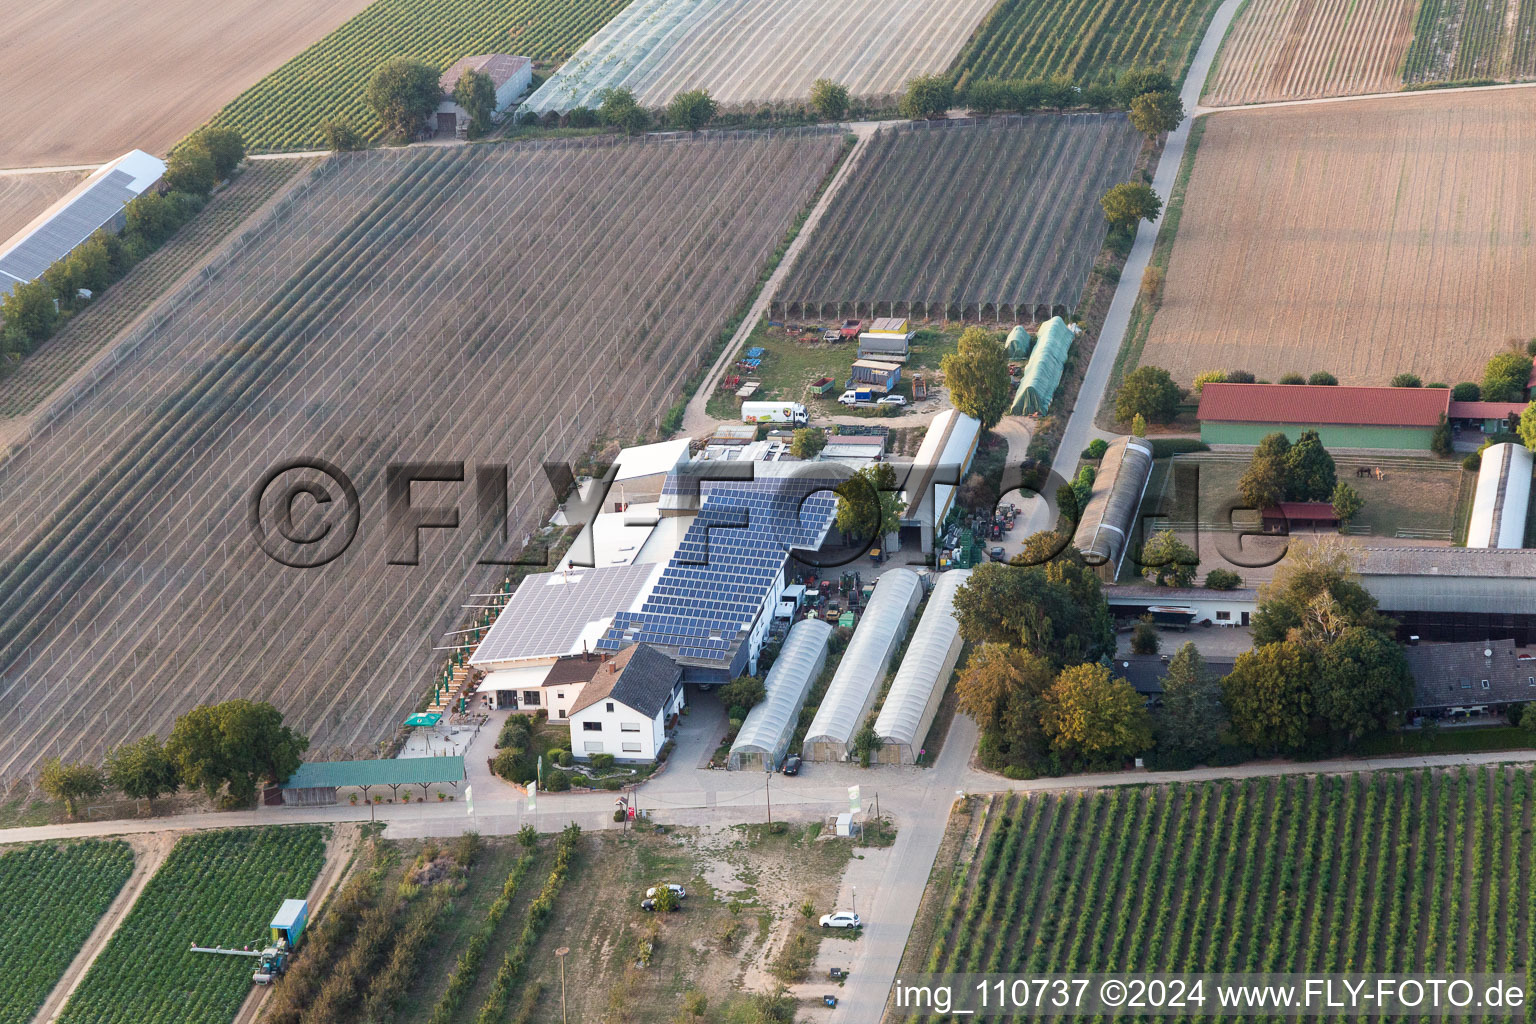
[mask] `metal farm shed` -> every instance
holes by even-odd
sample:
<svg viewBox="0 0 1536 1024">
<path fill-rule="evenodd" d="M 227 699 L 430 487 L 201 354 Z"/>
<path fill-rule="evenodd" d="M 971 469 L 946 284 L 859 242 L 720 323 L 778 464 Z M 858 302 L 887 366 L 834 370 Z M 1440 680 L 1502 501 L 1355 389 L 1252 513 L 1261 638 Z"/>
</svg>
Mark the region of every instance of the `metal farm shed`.
<svg viewBox="0 0 1536 1024">
<path fill-rule="evenodd" d="M 1090 495 L 1074 536 L 1074 544 L 1083 554 L 1090 565 L 1111 567 L 1117 576 L 1124 558 L 1153 465 L 1153 451 L 1150 442 L 1140 438 L 1121 437 L 1110 443 L 1101 461 Z"/>
<path fill-rule="evenodd" d="M 1041 324 L 1034 349 L 1026 365 L 1010 411 L 1013 415 L 1046 414 L 1059 384 L 1074 336 L 1072 331 L 1061 317 L 1057 316 Z"/>
<path fill-rule="evenodd" d="M 919 575 L 908 569 L 894 569 L 882 575 L 832 679 L 810 727 L 803 746 L 803 758 L 815 761 L 846 761 L 854 734 L 861 728 L 871 708 L 895 652 L 905 635 L 911 618 L 921 600 L 923 588 Z"/>
<path fill-rule="evenodd" d="M 804 619 L 790 628 L 780 652 L 765 680 L 765 698 L 749 712 L 730 751 L 727 767 L 733 770 L 749 768 L 777 768 L 786 753 L 808 693 L 824 669 L 833 629 L 827 622 L 817 619 Z"/>
<path fill-rule="evenodd" d="M 970 575 L 970 570 L 956 570 L 941 574 L 933 589 L 923 615 L 915 630 L 875 723 L 875 730 L 884 743 L 877 756 L 884 763 L 915 764 L 962 648 L 957 619 L 953 615 L 955 593 Z"/>
<path fill-rule="evenodd" d="M 1532 483 L 1533 459 L 1531 451 L 1520 444 L 1502 443 L 1489 446 L 1482 455 L 1466 542 L 1467 548 L 1520 548 L 1524 546 L 1525 527 Z"/>
</svg>

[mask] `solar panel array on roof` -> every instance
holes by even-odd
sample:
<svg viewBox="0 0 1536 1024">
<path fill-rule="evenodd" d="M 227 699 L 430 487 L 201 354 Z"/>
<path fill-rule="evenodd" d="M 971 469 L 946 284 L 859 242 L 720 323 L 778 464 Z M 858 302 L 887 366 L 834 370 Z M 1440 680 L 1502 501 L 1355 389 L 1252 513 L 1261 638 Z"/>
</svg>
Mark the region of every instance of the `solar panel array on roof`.
<svg viewBox="0 0 1536 1024">
<path fill-rule="evenodd" d="M 801 478 L 774 478 L 745 482 L 706 483 L 701 510 L 639 612 L 618 614 L 606 637 L 598 642 L 599 649 L 616 650 L 630 643 L 645 642 L 677 648 L 679 657 L 716 661 L 728 661 L 782 570 L 792 548 L 818 548 L 836 513 L 836 496 L 823 489 L 828 483 Z"/>
<path fill-rule="evenodd" d="M 573 653 L 587 625 L 631 607 L 657 570 L 655 563 L 598 567 L 529 576 L 522 582 L 470 659 L 471 665 L 480 666 L 524 658 L 550 657 Z"/>
</svg>

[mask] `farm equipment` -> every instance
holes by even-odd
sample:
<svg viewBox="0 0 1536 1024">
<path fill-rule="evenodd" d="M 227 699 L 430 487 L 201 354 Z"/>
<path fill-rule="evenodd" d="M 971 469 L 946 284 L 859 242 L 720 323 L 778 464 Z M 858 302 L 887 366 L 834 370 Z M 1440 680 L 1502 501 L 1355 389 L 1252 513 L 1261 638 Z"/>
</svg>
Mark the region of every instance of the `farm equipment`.
<svg viewBox="0 0 1536 1024">
<path fill-rule="evenodd" d="M 915 402 L 925 399 L 928 394 L 928 388 L 925 380 L 922 375 L 914 375 L 912 381 L 913 397 Z"/>
<path fill-rule="evenodd" d="M 824 396 L 837 387 L 837 381 L 830 377 L 821 377 L 810 386 L 813 393 Z"/>
<path fill-rule="evenodd" d="M 270 926 L 272 944 L 259 950 L 249 948 L 199 947 L 194 944 L 189 948 L 191 952 L 219 955 L 240 956 L 258 959 L 257 969 L 252 976 L 253 983 L 261 985 L 271 984 L 275 979 L 286 973 L 292 956 L 297 949 L 307 920 L 307 900 L 284 900 Z"/>
<path fill-rule="evenodd" d="M 836 328 L 829 328 L 822 333 L 821 337 L 821 341 L 830 343 L 842 340 L 842 336 Z"/>
<path fill-rule="evenodd" d="M 733 391 L 741 386 L 742 378 L 736 375 L 722 377 L 720 385 L 722 390 L 731 390 Z"/>
<path fill-rule="evenodd" d="M 863 325 L 862 320 L 856 319 L 847 319 L 842 322 L 839 334 L 843 340 L 856 340 L 862 331 Z"/>
</svg>

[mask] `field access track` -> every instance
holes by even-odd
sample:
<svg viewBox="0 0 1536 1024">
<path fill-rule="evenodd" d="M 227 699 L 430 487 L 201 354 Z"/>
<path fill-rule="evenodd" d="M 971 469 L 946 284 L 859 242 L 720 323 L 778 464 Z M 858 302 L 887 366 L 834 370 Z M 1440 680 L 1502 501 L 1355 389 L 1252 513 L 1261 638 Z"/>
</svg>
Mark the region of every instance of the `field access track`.
<svg viewBox="0 0 1536 1024">
<path fill-rule="evenodd" d="M 1271 380 L 1289 372 L 1329 371 L 1346 385 L 1385 385 L 1398 371 L 1445 383 L 1480 379 L 1484 362 L 1511 339 L 1536 337 L 1536 94 L 1522 89 L 1479 93 L 1439 93 L 1329 104 L 1326 118 L 1308 106 L 1210 113 L 1195 163 L 1168 268 L 1163 299 L 1139 362 L 1167 368 L 1184 385 L 1206 369 L 1244 369 Z"/>
<path fill-rule="evenodd" d="M 1107 230 L 1098 199 L 1109 186 L 1128 178 L 1143 141 L 1122 113 L 995 117 L 977 122 L 910 122 L 878 132 L 774 299 L 775 315 L 813 318 L 873 314 L 939 319 L 1028 320 L 1043 308 L 1045 316 L 1075 306 Z"/>
<path fill-rule="evenodd" d="M 1394 91 L 1401 88 L 1404 56 L 1410 43 L 1418 0 L 1248 0 L 1229 32 L 1201 101 L 1209 107 Z"/>
<path fill-rule="evenodd" d="M 892 105 L 912 76 L 945 71 L 995 0 L 838 0 L 633 0 L 530 97 L 528 107 L 539 113 L 599 106 L 604 88 L 629 88 L 645 107 L 663 107 L 679 92 L 704 87 L 724 110 L 755 112 L 763 105 L 805 106 L 814 80 L 825 77 L 845 85 L 853 97 L 875 104 Z"/>
<path fill-rule="evenodd" d="M 506 572 L 477 559 L 509 556 L 476 506 L 476 466 L 508 466 L 511 549 L 554 504 L 540 464 L 578 460 L 597 436 L 629 439 L 650 428 L 700 361 L 842 151 L 841 132 L 798 131 L 374 151 L 331 158 L 300 182 L 197 277 L 40 413 L 31 437 L 0 469 L 0 778 L 31 772 L 44 756 L 99 757 L 109 745 L 159 730 L 196 703 L 239 697 L 272 700 L 321 749 L 366 747 L 388 735 L 429 684 L 443 635 L 468 600 Z M 267 468 L 298 456 L 324 459 L 350 476 L 361 496 L 361 530 L 348 551 L 319 569 L 286 569 L 259 550 L 247 518 L 247 502 Z M 461 529 L 424 531 L 419 566 L 388 564 L 383 475 L 389 462 L 465 460 L 466 484 L 417 484 L 416 503 L 462 508 Z M 315 503 L 302 500 L 296 529 L 316 528 Z"/>
</svg>

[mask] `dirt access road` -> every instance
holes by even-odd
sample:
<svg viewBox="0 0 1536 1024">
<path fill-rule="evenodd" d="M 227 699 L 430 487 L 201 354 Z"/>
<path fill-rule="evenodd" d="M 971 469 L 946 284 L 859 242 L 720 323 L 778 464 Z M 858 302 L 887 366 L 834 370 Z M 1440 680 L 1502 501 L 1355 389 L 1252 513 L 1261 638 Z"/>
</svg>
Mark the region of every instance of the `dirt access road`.
<svg viewBox="0 0 1536 1024">
<path fill-rule="evenodd" d="M 8 6 L 4 33 L 0 35 L 0 67 L 4 67 L 8 101 L 0 110 L 0 166 L 13 167 L 102 162 L 135 148 L 161 155 L 251 84 L 367 6 L 367 0 L 231 0 L 213 5 L 199 0 L 34 0 Z"/>
</svg>

